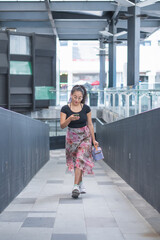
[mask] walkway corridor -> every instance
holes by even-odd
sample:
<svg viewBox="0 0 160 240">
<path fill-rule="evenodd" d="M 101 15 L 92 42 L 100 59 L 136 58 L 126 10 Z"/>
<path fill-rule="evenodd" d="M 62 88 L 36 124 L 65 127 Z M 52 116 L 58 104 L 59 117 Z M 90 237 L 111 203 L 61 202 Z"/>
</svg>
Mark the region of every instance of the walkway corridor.
<svg viewBox="0 0 160 240">
<path fill-rule="evenodd" d="M 71 190 L 73 186 L 73 175 L 66 170 L 65 159 L 65 150 L 51 151 L 50 160 L 36 175 L 27 186 L 11 203 L 0 215 L 0 240 L 156 240 L 160 240 L 160 237 L 153 228 L 155 226 L 156 230 L 160 232 L 160 215 L 130 187 L 112 170 L 102 161 L 96 164 L 94 170 L 95 176 L 85 176 L 84 182 L 87 190 L 87 194 L 83 194 L 77 199 L 71 199 Z M 146 221 L 149 220 L 150 224 Z"/>
</svg>

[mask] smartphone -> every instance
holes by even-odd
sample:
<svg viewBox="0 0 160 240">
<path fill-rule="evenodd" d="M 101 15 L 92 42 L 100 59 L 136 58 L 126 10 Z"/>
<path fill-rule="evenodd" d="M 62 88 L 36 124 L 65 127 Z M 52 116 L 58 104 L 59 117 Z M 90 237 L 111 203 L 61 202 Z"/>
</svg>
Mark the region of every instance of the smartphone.
<svg viewBox="0 0 160 240">
<path fill-rule="evenodd" d="M 79 114 L 74 114 L 75 117 L 79 117 Z"/>
</svg>

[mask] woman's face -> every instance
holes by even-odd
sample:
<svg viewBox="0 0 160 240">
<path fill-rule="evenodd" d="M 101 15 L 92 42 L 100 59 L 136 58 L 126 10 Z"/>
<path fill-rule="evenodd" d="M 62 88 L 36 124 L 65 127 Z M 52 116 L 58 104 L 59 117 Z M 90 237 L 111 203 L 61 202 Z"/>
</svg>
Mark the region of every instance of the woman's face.
<svg viewBox="0 0 160 240">
<path fill-rule="evenodd" d="M 71 95 L 73 104 L 77 105 L 82 101 L 83 97 L 83 95 L 81 91 L 76 91 L 72 94 Z"/>
</svg>

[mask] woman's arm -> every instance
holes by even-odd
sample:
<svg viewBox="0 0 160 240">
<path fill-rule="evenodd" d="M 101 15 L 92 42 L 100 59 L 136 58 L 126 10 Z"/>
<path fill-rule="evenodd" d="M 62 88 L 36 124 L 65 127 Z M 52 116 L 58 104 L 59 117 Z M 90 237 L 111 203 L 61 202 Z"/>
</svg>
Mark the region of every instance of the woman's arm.
<svg viewBox="0 0 160 240">
<path fill-rule="evenodd" d="M 68 124 L 70 123 L 70 119 L 69 116 L 66 120 L 66 114 L 62 112 L 60 114 L 60 127 L 63 129 L 68 126 Z"/>
<path fill-rule="evenodd" d="M 60 115 L 60 127 L 63 129 L 68 126 L 71 121 L 77 120 L 81 117 L 77 116 L 73 116 L 75 115 L 73 114 L 66 119 L 66 115 L 67 116 L 65 113 L 61 112 Z"/>
<path fill-rule="evenodd" d="M 98 143 L 95 139 L 94 129 L 91 116 L 91 112 L 90 111 L 87 115 L 87 124 L 89 128 L 92 138 L 93 145 L 96 147 L 97 145 L 98 147 Z"/>
</svg>

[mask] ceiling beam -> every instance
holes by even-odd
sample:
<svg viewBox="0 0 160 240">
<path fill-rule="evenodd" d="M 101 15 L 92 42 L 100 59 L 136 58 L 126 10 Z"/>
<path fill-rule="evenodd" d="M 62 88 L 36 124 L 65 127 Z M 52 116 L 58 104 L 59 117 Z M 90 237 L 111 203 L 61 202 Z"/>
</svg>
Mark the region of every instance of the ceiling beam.
<svg viewBox="0 0 160 240">
<path fill-rule="evenodd" d="M 117 7 L 112 17 L 112 20 L 116 19 L 118 14 L 119 14 L 119 12 L 121 8 L 120 4 L 119 6 L 118 4 Z"/>
<path fill-rule="evenodd" d="M 92 34 L 97 35 L 98 31 L 98 29 L 90 28 L 89 29 L 85 28 L 68 28 L 70 29 L 66 28 L 68 29 L 64 28 L 59 28 L 58 30 L 57 28 L 58 35 L 63 34 L 83 34 L 81 35 L 86 34 L 86 35 L 88 34 Z"/>
<path fill-rule="evenodd" d="M 110 2 L 104 1 L 100 1 L 96 0 L 98 1 L 61 1 L 51 2 L 51 9 L 55 10 L 56 11 L 115 11 L 116 7 L 117 6 L 113 4 Z"/>
<path fill-rule="evenodd" d="M 56 27 L 59 28 L 86 28 L 86 29 L 91 28 L 102 28 L 102 29 L 106 27 L 107 25 L 107 20 L 95 21 L 97 20 L 91 21 L 86 21 L 82 20 L 78 21 L 72 20 L 73 21 L 59 20 L 55 20 Z"/>
<path fill-rule="evenodd" d="M 32 32 L 39 34 L 46 34 L 53 35 L 53 31 L 51 27 L 50 28 L 44 27 L 45 28 L 41 27 L 37 28 L 38 27 L 27 27 L 23 28 L 19 27 L 18 29 L 17 27 L 17 32 L 21 33 L 25 33 L 23 32 L 28 33 L 34 33 Z"/>
<path fill-rule="evenodd" d="M 99 35 L 97 34 L 59 34 L 59 40 L 97 40 L 99 39 Z"/>
<path fill-rule="evenodd" d="M 103 30 L 103 28 L 105 28 L 107 24 L 107 21 L 99 22 L 94 22 L 96 21 L 91 22 L 87 21 L 73 21 L 73 20 L 69 22 L 63 21 L 55 21 L 56 28 L 64 28 L 68 29 L 73 28 L 77 29 L 81 28 L 90 29 L 98 29 Z M 49 20 L 47 19 L 44 20 L 44 19 L 39 22 L 36 21 L 38 20 L 33 19 L 27 20 L 11 19 L 10 20 L 6 20 L 2 21 L 0 19 L 0 26 L 7 27 L 13 27 L 17 28 L 19 27 L 23 28 L 30 27 L 51 27 Z"/>
<path fill-rule="evenodd" d="M 88 14 L 86 14 L 79 12 L 80 13 L 72 12 L 62 12 L 64 11 L 58 12 L 52 11 L 53 18 L 56 19 L 106 19 L 107 17 L 107 15 L 103 16 L 99 16 L 87 13 Z M 109 18 L 109 15 L 108 16 Z"/>
<path fill-rule="evenodd" d="M 0 18 L 0 22 L 49 22 L 49 19 L 22 19 L 24 18 L 20 19 L 4 19 Z"/>
<path fill-rule="evenodd" d="M 111 11 L 115 12 L 117 7 L 117 6 L 112 3 L 113 2 L 99 1 L 98 0 L 93 2 L 88 1 L 84 2 L 85 1 L 62 1 L 50 2 L 50 7 L 51 11 Z M 0 2 L 0 12 L 47 12 L 45 5 L 45 2 Z M 160 2 L 155 2 L 157 3 L 141 8 L 141 9 L 149 11 L 157 11 L 157 9 L 160 9 Z M 127 11 L 127 7 L 121 7 L 121 11 Z"/>
<path fill-rule="evenodd" d="M 160 27 L 160 20 L 155 20 L 151 19 L 153 20 L 147 19 L 143 20 L 141 20 L 141 27 L 146 27 L 153 28 Z"/>
<path fill-rule="evenodd" d="M 48 18 L 48 13 L 46 12 L 1 12 L 0 14 L 0 18 L 3 19 L 15 19 L 13 18 L 20 19 L 44 19 Z M 98 19 L 96 20 L 106 19 L 110 17 L 110 14 L 104 14 L 106 15 L 101 17 L 94 15 L 78 13 L 62 12 L 52 12 L 52 16 L 54 20 L 57 19 L 87 19 L 91 20 Z"/>
<path fill-rule="evenodd" d="M 155 28 L 151 27 L 152 28 L 146 27 L 141 27 L 141 31 L 145 32 L 147 36 L 149 36 L 155 31 L 159 29 L 156 27 Z"/>
<path fill-rule="evenodd" d="M 156 2 L 155 4 L 149 5 L 145 7 L 140 8 L 143 10 L 150 11 L 157 11 L 159 9 L 160 11 L 160 2 Z"/>
<path fill-rule="evenodd" d="M 111 2 L 103 1 L 60 1 L 53 1 L 45 0 L 42 2 L 0 2 L 0 27 L 12 28 L 16 28 L 17 31 L 30 33 L 33 32 L 44 34 L 53 34 L 53 31 L 57 31 L 60 40 L 95 40 L 99 39 L 99 31 L 103 30 L 107 27 L 109 19 L 117 19 L 118 17 L 119 13 L 125 14 L 121 12 L 127 11 L 127 8 L 115 5 Z M 141 37 L 144 38 L 146 34 L 150 34 L 156 29 L 160 26 L 160 1 L 154 4 L 146 7 L 141 8 L 141 13 L 149 14 L 151 16 L 146 19 L 141 19 L 141 28 L 147 33 L 141 34 Z M 120 29 L 127 30 L 127 20 L 118 19 L 116 26 L 119 32 Z M 103 12 L 103 15 L 101 16 L 96 15 L 97 11 Z"/>
<path fill-rule="evenodd" d="M 5 22 L 0 22 L 0 27 L 13 28 L 21 28 L 23 29 L 31 27 L 32 28 L 41 28 L 45 27 L 47 28 L 51 28 L 51 24 L 50 24 L 49 20 L 47 21 L 43 22 L 45 21 L 38 23 L 40 22 L 26 21 L 28 22 L 24 21 L 26 22 L 21 21 L 15 22 L 14 21 L 10 22 L 4 21 Z"/>
<path fill-rule="evenodd" d="M 48 12 L 48 16 L 51 24 L 54 35 L 56 35 L 58 38 L 58 36 L 55 24 L 54 20 L 52 16 L 52 11 L 51 13 L 50 7 L 49 0 L 45 0 L 45 5 Z"/>
<path fill-rule="evenodd" d="M 0 19 L 47 19 L 48 17 L 48 13 L 46 12 L 0 12 Z"/>
<path fill-rule="evenodd" d="M 45 2 L 36 2 L 38 3 L 34 2 L 35 3 L 31 2 L 8 2 L 10 3 L 6 2 L 0 2 L 0 12 L 29 12 L 27 11 L 32 12 L 42 12 L 40 11 L 45 12 L 47 12 L 45 4 Z"/>
<path fill-rule="evenodd" d="M 107 25 L 107 20 L 98 22 L 96 21 L 89 22 L 91 21 L 73 21 L 75 20 L 69 21 L 70 22 L 56 20 L 55 22 L 56 28 L 65 28 L 67 29 L 72 28 L 76 28 L 76 29 L 80 28 L 84 28 L 89 29 L 87 28 L 101 29 L 105 28 Z M 51 28 L 50 24 L 49 19 L 42 19 L 40 23 L 35 20 L 36 19 L 24 20 L 25 21 L 18 19 L 10 19 L 6 20 L 0 20 L 0 25 L 6 26 L 23 27 L 32 27 L 32 23 L 35 27 L 46 27 L 50 26 Z"/>
<path fill-rule="evenodd" d="M 160 10 L 158 11 L 146 11 L 142 10 L 141 13 L 141 14 L 145 14 L 149 16 L 149 18 L 153 18 L 151 17 L 156 18 L 160 18 Z"/>
<path fill-rule="evenodd" d="M 59 1 L 54 2 L 50 2 L 50 10 L 53 11 L 115 11 L 117 6 L 111 3 L 113 2 L 99 1 L 98 0 L 93 2 L 89 1 L 63 1 L 57 2 Z M 12 12 L 14 11 L 19 12 L 24 11 L 22 12 L 31 11 L 46 11 L 45 2 L 10 2 L 9 4 L 6 2 L 0 2 L 0 12 L 8 11 Z M 122 7 L 121 11 L 127 11 L 127 9 L 126 7 Z"/>
<path fill-rule="evenodd" d="M 107 21 L 101 22 L 96 22 L 78 21 L 67 22 L 63 21 L 55 21 L 55 24 L 57 29 L 61 28 L 65 28 L 69 30 L 71 28 L 82 29 L 80 28 L 87 29 L 94 29 L 103 30 L 107 25 Z M 12 27 L 19 28 L 19 27 L 23 28 L 30 27 L 32 28 L 33 27 L 31 26 L 40 28 L 43 27 L 47 27 L 51 28 L 51 26 L 49 20 L 45 20 L 43 19 L 39 21 L 41 22 L 37 22 L 37 20 L 33 20 L 31 19 L 26 21 L 19 20 L 19 19 L 15 21 L 15 19 L 11 19 L 11 20 L 0 21 L 0 26 L 7 27 Z M 155 28 L 156 27 L 160 27 L 160 20 L 156 20 L 144 19 L 146 20 L 141 20 L 141 27 L 147 27 L 151 28 L 151 27 Z M 118 22 L 117 24 L 117 28 L 121 28 L 126 29 L 127 27 L 127 22 L 123 22 L 125 21 L 121 22 Z"/>
</svg>

